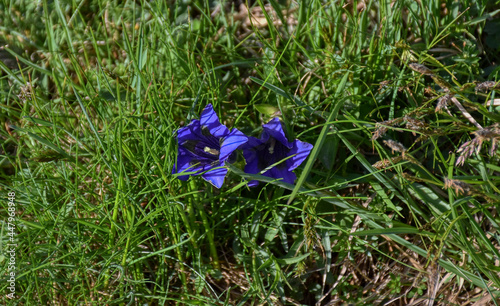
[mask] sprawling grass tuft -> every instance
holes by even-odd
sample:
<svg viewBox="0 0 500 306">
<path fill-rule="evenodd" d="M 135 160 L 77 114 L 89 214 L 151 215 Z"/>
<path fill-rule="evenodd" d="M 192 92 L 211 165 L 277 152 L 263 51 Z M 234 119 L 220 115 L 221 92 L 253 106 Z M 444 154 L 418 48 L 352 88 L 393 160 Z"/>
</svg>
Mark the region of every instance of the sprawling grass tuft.
<svg viewBox="0 0 500 306">
<path fill-rule="evenodd" d="M 227 305 L 339 305 L 344 303 L 398 305 L 496 305 L 500 298 L 499 181 L 500 102 L 496 96 L 499 85 L 499 1 L 268 1 L 55 1 L 1 0 L 0 5 L 0 161 L 1 219 L 0 264 L 3 304 L 164 305 L 176 304 Z M 290 140 L 297 138 L 315 145 L 308 159 L 295 171 L 299 179 L 292 185 L 263 176 L 244 173 L 243 155 L 230 165 L 224 186 L 218 190 L 197 175 L 184 182 L 172 174 L 177 152 L 176 130 L 199 117 L 202 109 L 211 102 L 222 123 L 258 137 L 263 123 L 279 116 Z M 15 193 L 15 227 L 9 226 L 9 195 Z M 9 299 L 9 277 L 15 271 L 15 299 Z M 15 241 L 15 265 L 9 265 L 10 255 L 4 251 Z M 248 180 L 260 180 L 259 187 L 249 188 Z"/>
</svg>

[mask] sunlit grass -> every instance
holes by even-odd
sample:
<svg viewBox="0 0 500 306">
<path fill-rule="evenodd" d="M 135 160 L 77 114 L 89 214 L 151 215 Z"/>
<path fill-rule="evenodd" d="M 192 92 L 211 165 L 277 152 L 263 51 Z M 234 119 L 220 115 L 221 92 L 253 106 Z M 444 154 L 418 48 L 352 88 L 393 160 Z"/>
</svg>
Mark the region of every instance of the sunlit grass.
<svg viewBox="0 0 500 306">
<path fill-rule="evenodd" d="M 498 47 L 495 43 L 496 3 L 459 1 L 332 2 L 322 1 L 250 3 L 250 9 L 238 2 L 170 1 L 13 1 L 0 1 L 0 59 L 1 191 L 16 193 L 16 302 L 23 304 L 209 304 L 332 305 L 345 303 L 409 305 L 433 301 L 437 304 L 496 303 L 500 289 L 498 228 L 499 174 L 497 141 L 500 136 L 496 83 L 482 83 L 497 80 Z M 194 120 L 210 102 L 224 125 L 258 137 L 262 124 L 279 115 L 289 139 L 298 139 L 315 145 L 309 157 L 295 172 L 298 178 L 294 185 L 243 172 L 245 162 L 240 154 L 219 190 L 196 175 L 184 183 L 171 174 L 177 155 L 176 130 Z M 7 292 L 7 266 L 2 264 L 2 292 Z M 259 187 L 248 188 L 246 181 L 261 180 Z M 8 200 L 4 200 L 1 216 L 7 216 Z M 8 243 L 4 222 L 2 248 Z"/>
</svg>

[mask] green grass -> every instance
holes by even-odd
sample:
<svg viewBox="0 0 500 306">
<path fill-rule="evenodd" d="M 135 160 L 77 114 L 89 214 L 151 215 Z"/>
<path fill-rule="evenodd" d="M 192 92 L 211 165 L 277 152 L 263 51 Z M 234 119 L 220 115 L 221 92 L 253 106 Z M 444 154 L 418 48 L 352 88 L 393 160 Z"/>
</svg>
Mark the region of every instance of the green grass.
<svg viewBox="0 0 500 306">
<path fill-rule="evenodd" d="M 466 305 L 478 302 L 495 305 L 500 296 L 499 152 L 495 144 L 500 139 L 500 112 L 494 87 L 484 92 L 476 84 L 499 80 L 498 1 L 375 1 L 359 2 L 307 0 L 299 2 L 277 1 L 249 3 L 253 18 L 240 5 L 241 1 L 51 1 L 1 0 L 0 5 L 0 135 L 1 245 L 1 300 L 4 304 L 163 305 L 178 304 L 247 305 L 428 304 Z M 309 159 L 295 171 L 298 177 L 295 186 L 244 172 L 242 155 L 231 168 L 220 191 L 196 175 L 184 183 L 171 174 L 177 155 L 176 130 L 197 118 L 208 103 L 212 103 L 222 122 L 255 137 L 274 112 L 279 113 L 289 137 L 315 144 Z M 8 195 L 15 191 L 16 299 L 8 300 Z M 435 108 L 448 91 L 455 96 L 441 112 Z M 432 76 L 413 70 L 409 63 L 420 63 L 431 69 Z M 258 188 L 247 188 L 245 179 L 261 180 Z"/>
</svg>

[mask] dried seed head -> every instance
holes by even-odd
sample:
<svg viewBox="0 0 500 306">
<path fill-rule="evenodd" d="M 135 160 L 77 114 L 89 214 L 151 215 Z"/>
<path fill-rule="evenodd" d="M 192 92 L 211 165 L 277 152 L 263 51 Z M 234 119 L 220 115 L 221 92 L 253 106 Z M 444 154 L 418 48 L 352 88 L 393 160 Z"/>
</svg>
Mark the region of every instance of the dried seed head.
<svg viewBox="0 0 500 306">
<path fill-rule="evenodd" d="M 432 78 L 435 83 L 443 89 L 443 91 L 448 92 L 450 91 L 451 85 L 446 81 L 440 77 L 435 75 L 431 75 Z"/>
<path fill-rule="evenodd" d="M 494 88 L 496 88 L 497 83 L 494 81 L 485 81 L 487 82 L 483 82 L 476 85 L 475 90 L 477 94 L 478 91 L 482 92 L 486 92 Z"/>
<path fill-rule="evenodd" d="M 468 141 L 461 145 L 457 152 L 457 153 L 461 153 L 457 160 L 456 165 L 463 165 L 466 159 L 470 157 L 474 152 L 479 153 L 481 148 L 484 141 L 491 141 L 491 147 L 489 152 L 490 156 L 494 156 L 496 152 L 498 144 L 498 139 L 500 139 L 500 128 L 498 123 L 493 125 L 473 132 L 476 137 L 472 140 Z"/>
<path fill-rule="evenodd" d="M 414 164 L 419 165 L 420 165 L 419 161 L 417 160 L 409 154 L 403 154 L 402 157 L 403 160 L 408 161 Z"/>
<path fill-rule="evenodd" d="M 382 81 L 380 84 L 378 91 L 380 92 L 380 91 L 388 86 L 390 82 L 389 80 L 384 80 L 386 81 Z"/>
<path fill-rule="evenodd" d="M 384 135 L 387 131 L 389 127 L 400 124 L 403 120 L 402 118 L 395 118 L 397 119 L 389 120 L 385 121 L 376 123 L 376 129 L 372 137 L 372 140 L 375 140 L 379 138 Z"/>
<path fill-rule="evenodd" d="M 401 123 L 402 119 L 400 118 L 395 118 L 397 119 L 388 120 L 380 122 L 379 124 L 388 126 L 392 126 L 399 125 Z"/>
<path fill-rule="evenodd" d="M 377 127 L 372 137 L 372 140 L 375 140 L 381 137 L 387 132 L 388 128 L 385 126 L 377 124 Z"/>
<path fill-rule="evenodd" d="M 491 147 L 489 153 L 489 154 L 492 158 L 495 154 L 497 150 L 498 146 L 498 140 L 499 139 L 496 138 L 492 139 L 492 142 Z"/>
<path fill-rule="evenodd" d="M 29 82 L 28 81 L 25 85 L 20 87 L 20 92 L 17 96 L 21 101 L 26 102 L 26 101 L 31 99 L 33 91 L 33 87 L 31 83 Z"/>
<path fill-rule="evenodd" d="M 466 142 L 457 150 L 457 153 L 461 153 L 459 157 L 456 162 L 456 165 L 463 165 L 466 159 L 468 158 L 475 152 L 479 153 L 480 147 L 480 143 L 479 143 L 477 138 L 474 139 Z"/>
<path fill-rule="evenodd" d="M 405 153 L 407 149 L 400 143 L 396 141 L 392 140 L 384 140 L 383 143 L 390 148 L 391 148 L 393 154 L 396 150 L 396 152 L 400 152 Z"/>
<path fill-rule="evenodd" d="M 421 120 L 415 119 L 405 114 L 404 119 L 406 122 L 405 128 L 416 131 L 424 129 L 426 127 L 426 123 L 425 122 Z"/>
<path fill-rule="evenodd" d="M 500 129 L 497 124 L 478 130 L 472 133 L 475 135 L 475 136 L 484 140 L 490 140 L 492 139 L 500 136 Z"/>
<path fill-rule="evenodd" d="M 430 135 L 421 135 L 415 140 L 415 144 L 417 142 L 422 142 L 428 140 L 429 136 Z"/>
<path fill-rule="evenodd" d="M 372 165 L 373 167 L 379 170 L 387 168 L 393 164 L 395 164 L 399 162 L 404 159 L 400 156 L 397 156 L 390 159 L 383 159 L 377 162 Z"/>
<path fill-rule="evenodd" d="M 444 185 L 443 189 L 453 189 L 457 195 L 461 195 L 461 194 L 465 195 L 470 193 L 471 187 L 470 185 L 464 182 L 458 180 L 452 179 L 444 178 Z"/>
<path fill-rule="evenodd" d="M 411 69 L 422 74 L 427 75 L 433 75 L 432 71 L 429 68 L 424 65 L 416 63 L 410 63 L 409 66 Z"/>
<path fill-rule="evenodd" d="M 438 101 L 435 111 L 436 112 L 440 112 L 444 109 L 447 109 L 448 104 L 452 96 L 452 95 L 448 93 L 448 94 L 445 95 L 439 98 Z"/>
</svg>

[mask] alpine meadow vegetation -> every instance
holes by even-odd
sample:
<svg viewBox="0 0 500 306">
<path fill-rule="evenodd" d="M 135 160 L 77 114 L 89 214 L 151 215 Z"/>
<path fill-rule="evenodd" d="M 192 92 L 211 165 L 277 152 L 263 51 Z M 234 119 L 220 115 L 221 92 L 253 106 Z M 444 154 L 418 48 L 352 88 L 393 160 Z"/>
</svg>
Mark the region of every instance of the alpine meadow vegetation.
<svg viewBox="0 0 500 306">
<path fill-rule="evenodd" d="M 133 0 L 0 0 L 0 234 L 1 304 L 6 305 L 450 305 L 497 305 L 500 298 L 500 150 L 500 100 L 496 95 L 500 85 L 500 0 L 427 0 L 361 1 L 341 0 L 272 1 Z"/>
</svg>

